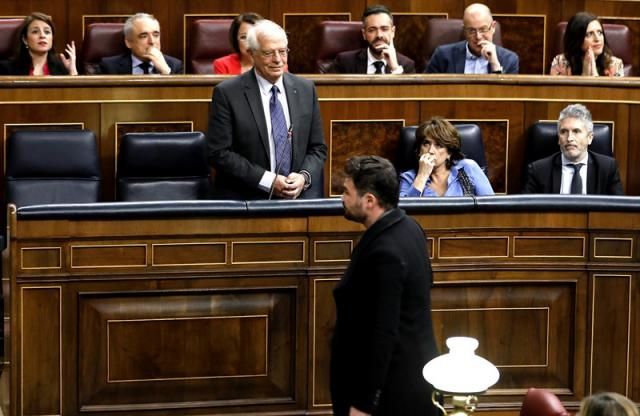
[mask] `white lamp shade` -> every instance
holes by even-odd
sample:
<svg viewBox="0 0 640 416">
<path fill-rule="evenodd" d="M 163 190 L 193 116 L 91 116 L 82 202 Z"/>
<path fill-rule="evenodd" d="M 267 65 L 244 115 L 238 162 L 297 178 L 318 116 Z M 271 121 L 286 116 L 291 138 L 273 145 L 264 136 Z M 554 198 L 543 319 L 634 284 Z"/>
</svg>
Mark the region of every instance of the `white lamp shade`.
<svg viewBox="0 0 640 416">
<path fill-rule="evenodd" d="M 426 364 L 423 369 L 423 377 L 438 390 L 442 392 L 456 394 L 478 394 L 484 392 L 499 380 L 499 371 L 490 361 L 478 356 L 474 352 L 479 345 L 476 339 L 468 337 L 450 337 L 446 342 L 449 352 L 433 359 Z"/>
</svg>

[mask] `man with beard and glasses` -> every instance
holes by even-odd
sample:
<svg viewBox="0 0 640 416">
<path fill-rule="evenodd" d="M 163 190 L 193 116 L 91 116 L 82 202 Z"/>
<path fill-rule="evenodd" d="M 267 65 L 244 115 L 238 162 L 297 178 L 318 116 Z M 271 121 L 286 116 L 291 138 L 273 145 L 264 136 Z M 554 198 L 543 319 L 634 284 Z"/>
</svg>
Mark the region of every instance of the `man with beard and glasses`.
<svg viewBox="0 0 640 416">
<path fill-rule="evenodd" d="M 394 46 L 395 27 L 393 23 L 393 16 L 387 7 L 380 5 L 366 7 L 362 17 L 363 26 L 362 31 L 363 38 L 369 45 L 365 48 L 339 53 L 329 68 L 327 72 L 332 73 L 375 74 L 392 74 L 415 73 L 415 64 L 413 60 L 397 52 Z"/>
<path fill-rule="evenodd" d="M 424 232 L 419 224 L 398 208 L 399 182 L 394 166 L 386 159 L 376 156 L 361 156 L 350 159 L 346 165 L 342 199 L 346 218 L 364 225 L 366 229 L 354 250 L 347 270 L 334 290 L 336 309 L 336 323 L 331 346 L 331 391 L 334 416 L 384 415 L 393 416 L 436 416 L 437 410 L 430 401 L 432 388 L 422 377 L 422 367 L 438 354 L 432 327 L 430 296 L 432 276 Z"/>
</svg>

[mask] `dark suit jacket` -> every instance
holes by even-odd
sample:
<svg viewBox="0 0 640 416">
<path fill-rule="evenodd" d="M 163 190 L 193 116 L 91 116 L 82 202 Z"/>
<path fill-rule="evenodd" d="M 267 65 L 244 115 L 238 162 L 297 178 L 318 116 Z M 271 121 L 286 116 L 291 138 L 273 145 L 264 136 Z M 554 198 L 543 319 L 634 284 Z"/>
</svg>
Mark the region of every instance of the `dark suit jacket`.
<svg viewBox="0 0 640 416">
<path fill-rule="evenodd" d="M 336 57 L 334 61 L 330 66 L 327 72 L 330 73 L 340 73 L 363 74 L 367 74 L 367 65 L 368 59 L 367 52 L 367 48 L 360 49 L 339 53 Z M 413 60 L 399 53 L 397 53 L 398 64 L 403 67 L 404 73 L 415 73 L 415 64 Z M 390 73 L 389 67 L 385 66 L 386 73 Z"/>
<path fill-rule="evenodd" d="M 394 209 L 381 218 L 365 232 L 353 252 L 350 263 L 343 277 L 334 290 L 336 309 L 336 322 L 331 349 L 331 392 L 335 416 L 347 415 L 350 405 L 369 413 L 394 416 L 437 415 L 431 403 L 431 388 L 422 375 L 423 366 L 438 354 L 432 328 L 430 294 L 432 276 L 423 229 L 400 209 Z"/>
<path fill-rule="evenodd" d="M 218 197 L 226 199 L 266 199 L 269 195 L 257 187 L 265 171 L 270 169 L 269 136 L 258 84 L 254 69 L 219 84 L 214 88 L 207 137 L 209 162 L 216 169 L 215 192 Z M 285 72 L 283 78 L 292 126 L 292 172 L 308 171 L 311 175 L 312 185 L 300 197 L 322 197 L 322 170 L 326 154 L 320 110 L 314 84 L 310 81 Z"/>
<path fill-rule="evenodd" d="M 106 74 L 117 75 L 132 74 L 132 60 L 131 53 L 128 52 L 123 54 L 109 57 L 102 58 L 99 64 L 97 74 Z M 170 56 L 162 54 L 164 57 L 171 70 L 171 74 L 179 74 L 183 73 L 183 66 L 180 60 Z"/>
<path fill-rule="evenodd" d="M 460 41 L 460 42 L 439 46 L 434 52 L 425 70 L 426 73 L 455 73 L 462 74 L 464 73 L 466 54 L 466 41 Z M 519 74 L 519 58 L 514 52 L 496 45 L 496 50 L 498 55 L 498 59 L 503 69 L 503 73 L 508 74 Z"/>
<path fill-rule="evenodd" d="M 589 151 L 587 178 L 587 194 L 624 195 L 622 186 L 619 175 L 617 163 L 614 158 Z M 556 194 L 560 193 L 562 172 L 561 152 L 558 152 L 548 157 L 529 164 L 528 167 L 527 179 L 524 187 L 522 193 L 543 193 Z"/>
</svg>

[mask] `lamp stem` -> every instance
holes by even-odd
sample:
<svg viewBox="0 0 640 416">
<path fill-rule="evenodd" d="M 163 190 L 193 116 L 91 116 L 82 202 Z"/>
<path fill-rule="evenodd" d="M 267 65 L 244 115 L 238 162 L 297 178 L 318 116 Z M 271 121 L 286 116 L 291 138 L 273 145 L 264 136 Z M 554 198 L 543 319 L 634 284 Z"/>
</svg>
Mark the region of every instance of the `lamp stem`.
<svg viewBox="0 0 640 416">
<path fill-rule="evenodd" d="M 447 416 L 447 413 L 445 409 L 441 404 L 437 397 L 439 394 L 436 390 L 433 390 L 432 393 L 432 403 L 441 411 L 444 416 Z"/>
</svg>

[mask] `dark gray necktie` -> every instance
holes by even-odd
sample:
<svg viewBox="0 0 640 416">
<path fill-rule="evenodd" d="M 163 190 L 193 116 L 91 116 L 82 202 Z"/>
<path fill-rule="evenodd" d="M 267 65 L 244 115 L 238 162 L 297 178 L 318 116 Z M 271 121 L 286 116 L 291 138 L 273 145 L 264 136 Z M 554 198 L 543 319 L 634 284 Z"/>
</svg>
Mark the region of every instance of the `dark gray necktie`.
<svg viewBox="0 0 640 416">
<path fill-rule="evenodd" d="M 585 164 L 579 163 L 575 164 L 571 164 L 570 166 L 574 168 L 574 173 L 571 184 L 571 188 L 570 190 L 571 194 L 582 194 L 582 179 L 580 173 L 580 171 L 581 167 Z"/>
<path fill-rule="evenodd" d="M 146 61 L 141 63 L 138 65 L 142 70 L 144 75 L 145 74 L 150 74 L 150 63 Z"/>
<path fill-rule="evenodd" d="M 373 64 L 375 68 L 375 74 L 383 74 L 383 72 L 382 70 L 384 66 L 384 63 L 381 61 L 374 61 Z"/>
</svg>

